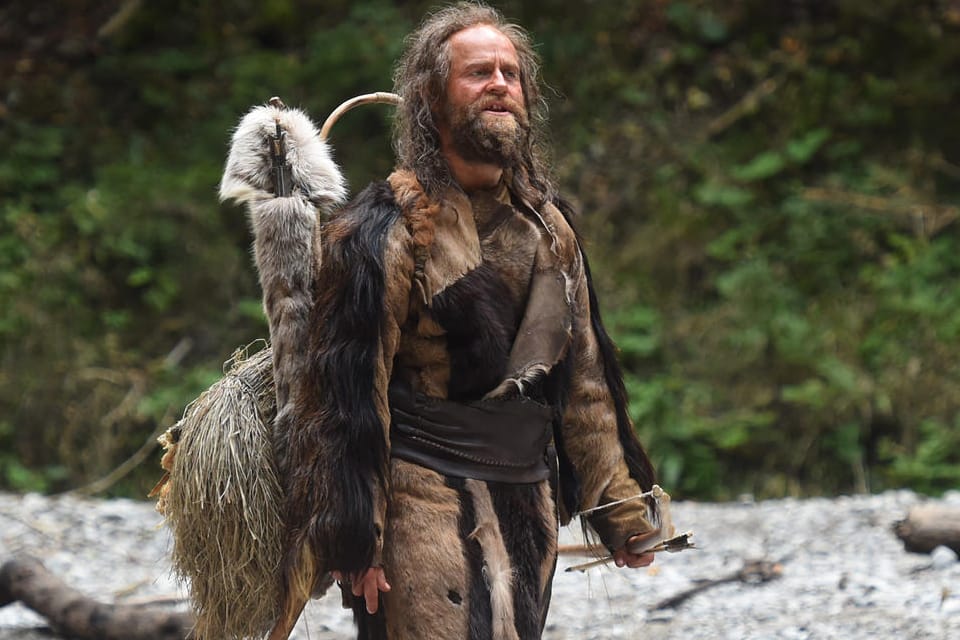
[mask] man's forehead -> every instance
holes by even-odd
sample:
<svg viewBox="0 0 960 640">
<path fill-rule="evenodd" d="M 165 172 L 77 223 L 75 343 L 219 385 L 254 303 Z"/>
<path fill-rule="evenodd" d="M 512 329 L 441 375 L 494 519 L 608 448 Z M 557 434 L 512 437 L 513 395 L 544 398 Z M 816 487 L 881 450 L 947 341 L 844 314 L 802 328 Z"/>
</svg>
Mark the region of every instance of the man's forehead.
<svg viewBox="0 0 960 640">
<path fill-rule="evenodd" d="M 507 36 L 491 25 L 476 25 L 454 33 L 449 39 L 450 49 L 454 63 L 468 63 L 472 61 L 493 57 L 517 63 L 518 57 L 516 50 L 512 42 Z"/>
</svg>

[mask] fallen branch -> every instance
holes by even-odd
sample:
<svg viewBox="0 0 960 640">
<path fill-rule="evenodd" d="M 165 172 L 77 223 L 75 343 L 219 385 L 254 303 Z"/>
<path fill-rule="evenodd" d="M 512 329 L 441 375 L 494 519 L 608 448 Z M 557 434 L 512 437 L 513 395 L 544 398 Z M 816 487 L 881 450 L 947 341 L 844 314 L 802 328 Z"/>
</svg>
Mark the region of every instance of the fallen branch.
<svg viewBox="0 0 960 640">
<path fill-rule="evenodd" d="M 188 637 L 195 621 L 190 613 L 146 608 L 142 606 L 101 603 L 68 586 L 47 570 L 39 560 L 28 556 L 19 556 L 0 565 L 0 607 L 19 601 L 47 619 L 54 631 L 64 636 L 86 640 L 183 640 Z"/>
<path fill-rule="evenodd" d="M 703 581 L 691 588 L 665 599 L 649 608 L 650 611 L 672 608 L 676 607 L 695 595 L 716 586 L 733 582 L 741 582 L 747 584 L 761 584 L 777 578 L 782 574 L 782 565 L 777 562 L 763 560 L 747 561 L 742 568 L 726 576 L 715 579 L 708 579 Z"/>
</svg>

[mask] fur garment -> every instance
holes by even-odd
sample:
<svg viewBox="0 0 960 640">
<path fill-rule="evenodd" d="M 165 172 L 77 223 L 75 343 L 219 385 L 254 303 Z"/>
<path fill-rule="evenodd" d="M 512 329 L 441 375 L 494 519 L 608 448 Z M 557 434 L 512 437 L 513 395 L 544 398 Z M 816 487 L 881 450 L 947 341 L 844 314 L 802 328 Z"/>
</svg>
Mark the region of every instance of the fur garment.
<svg viewBox="0 0 960 640">
<path fill-rule="evenodd" d="M 426 195 L 412 172 L 402 170 L 371 186 L 319 224 L 313 211 L 336 207 L 344 186 L 324 147 L 315 145 L 309 126 L 287 132 L 295 189 L 289 198 L 269 198 L 272 186 L 264 143 L 274 133 L 276 112 L 253 110 L 239 127 L 221 188 L 222 196 L 247 202 L 255 235 L 255 251 L 275 355 L 278 407 L 274 436 L 284 498 L 283 516 L 290 532 L 281 566 L 282 615 L 271 638 L 285 638 L 312 592 L 328 571 L 355 572 L 381 564 L 393 588 L 381 597 L 381 611 L 370 617 L 359 598 L 353 603 L 360 639 L 465 638 L 499 640 L 539 639 L 550 600 L 558 524 L 576 510 L 636 495 L 653 485 L 653 471 L 632 430 L 613 346 L 603 328 L 584 255 L 562 202 L 535 209 L 505 187 L 470 197 L 454 187 L 435 200 Z M 552 407 L 559 483 L 510 484 L 449 476 L 390 456 L 388 386 L 400 382 L 422 397 L 468 402 L 521 397 Z M 643 502 L 634 500 L 593 515 L 590 524 L 610 549 L 620 548 L 629 536 L 653 529 Z"/>
</svg>

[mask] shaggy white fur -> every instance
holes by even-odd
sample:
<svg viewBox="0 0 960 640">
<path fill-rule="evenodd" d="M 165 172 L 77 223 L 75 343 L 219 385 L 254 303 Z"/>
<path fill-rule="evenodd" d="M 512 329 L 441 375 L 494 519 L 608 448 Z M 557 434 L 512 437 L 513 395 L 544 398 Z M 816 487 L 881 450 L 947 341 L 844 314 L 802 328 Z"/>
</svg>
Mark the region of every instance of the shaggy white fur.
<svg viewBox="0 0 960 640">
<path fill-rule="evenodd" d="M 293 180 L 297 192 L 318 207 L 331 208 L 342 203 L 347 194 L 344 178 L 332 158 L 330 148 L 319 136 L 319 131 L 304 111 L 294 108 L 281 108 L 270 105 L 256 106 L 244 116 L 235 130 L 220 187 L 221 201 L 232 200 L 242 203 L 273 198 L 271 177 L 272 163 L 270 139 L 275 135 L 277 120 L 286 134 L 286 158 L 291 167 Z"/>
<path fill-rule="evenodd" d="M 320 257 L 314 250 L 320 244 L 317 232 L 318 211 L 327 212 L 342 204 L 347 195 L 345 182 L 327 144 L 319 136 L 317 128 L 305 112 L 298 109 L 265 105 L 252 108 L 240 121 L 234 133 L 220 186 L 221 201 L 232 200 L 246 205 L 254 235 L 254 251 L 273 348 L 277 400 L 278 422 L 283 422 L 290 411 L 289 387 L 302 373 L 307 355 L 298 347 L 305 343 L 308 329 L 306 322 L 312 303 L 311 286 L 314 268 Z M 274 197 L 272 139 L 276 135 L 278 122 L 284 133 L 286 160 L 290 166 L 293 189 L 289 197 Z"/>
</svg>

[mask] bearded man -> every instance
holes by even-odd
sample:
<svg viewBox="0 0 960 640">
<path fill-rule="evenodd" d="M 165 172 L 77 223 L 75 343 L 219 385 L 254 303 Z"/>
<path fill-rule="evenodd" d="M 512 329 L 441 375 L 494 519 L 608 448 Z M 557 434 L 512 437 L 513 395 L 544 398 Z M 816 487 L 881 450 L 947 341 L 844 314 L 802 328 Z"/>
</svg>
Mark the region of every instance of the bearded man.
<svg viewBox="0 0 960 640">
<path fill-rule="evenodd" d="M 635 498 L 654 484 L 653 470 L 629 423 L 622 379 L 612 345 L 602 325 L 585 256 L 570 223 L 571 209 L 556 193 L 538 144 L 543 116 L 536 56 L 526 33 L 487 6 L 463 2 L 431 15 L 410 38 L 395 73 L 395 91 L 402 97 L 394 135 L 398 166 L 387 180 L 371 185 L 314 230 L 301 220 L 283 224 L 264 216 L 255 221 L 257 257 L 271 329 L 277 378 L 277 449 L 289 537 L 282 565 L 282 612 L 271 638 L 285 638 L 327 571 L 339 579 L 363 639 L 533 639 L 542 636 L 556 563 L 558 526 L 578 512 L 606 505 L 585 518 L 620 566 L 645 567 L 654 556 L 629 552 L 654 534 L 655 509 Z M 293 175 L 295 188 L 312 195 Z"/>
</svg>

